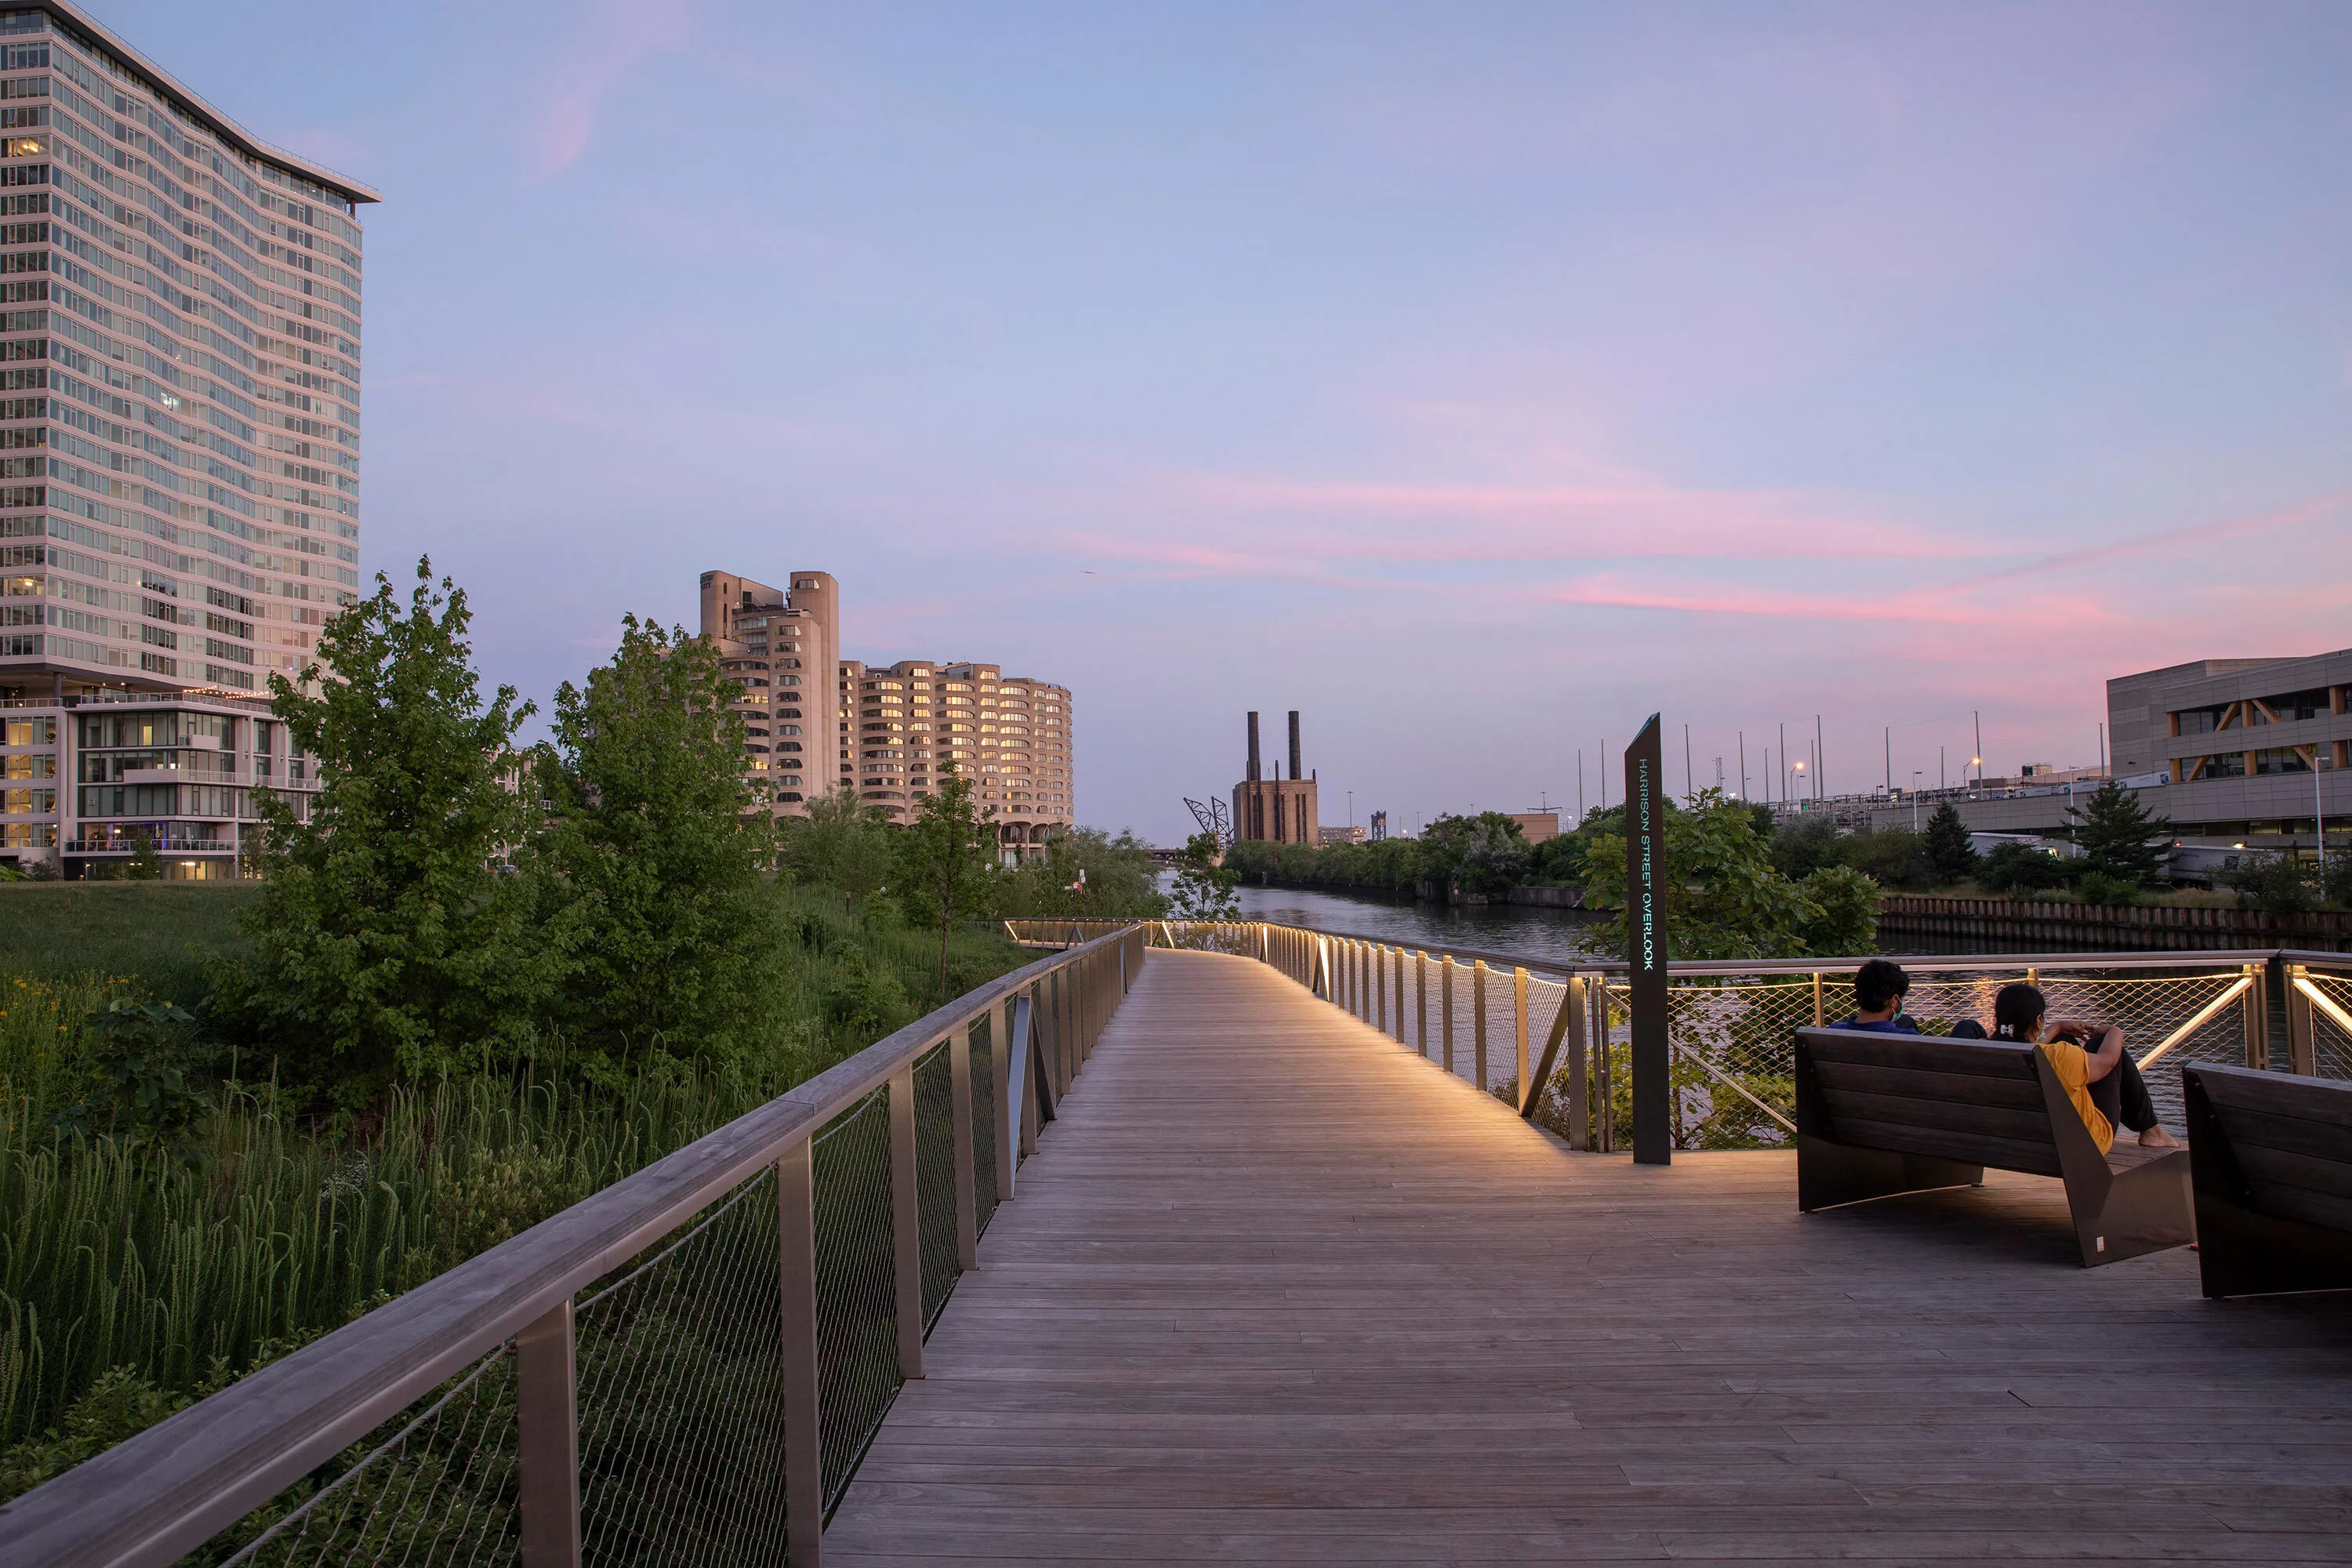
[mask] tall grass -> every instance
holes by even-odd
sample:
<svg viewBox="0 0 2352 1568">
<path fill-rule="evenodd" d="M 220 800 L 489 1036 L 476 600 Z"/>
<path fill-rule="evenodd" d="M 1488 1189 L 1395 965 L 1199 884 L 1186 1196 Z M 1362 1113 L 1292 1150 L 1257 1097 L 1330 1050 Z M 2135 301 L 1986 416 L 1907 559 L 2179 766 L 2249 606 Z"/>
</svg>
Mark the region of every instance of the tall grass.
<svg viewBox="0 0 2352 1568">
<path fill-rule="evenodd" d="M 776 957 L 795 981 L 769 1049 L 750 1066 L 714 1071 L 688 1066 L 610 1087 L 569 1081 L 558 1059 L 520 1075 L 459 1078 L 393 1094 L 364 1128 L 329 1134 L 269 1089 L 266 1063 L 227 1055 L 216 1108 L 178 1138 L 89 1139 L 59 1129 L 54 1117 L 94 1088 L 84 1021 L 122 994 L 198 1003 L 204 957 L 236 940 L 222 889 L 122 883 L 39 907 L 65 928 L 37 936 L 0 926 L 0 1499 L 169 1413 L 176 1405 L 424 1281 L 719 1125 L 946 1000 L 939 983 L 937 938 L 816 891 L 786 890 L 796 938 Z M 958 993 L 1034 959 L 989 926 L 956 931 L 950 951 L 950 989 Z M 54 959 L 86 952 L 138 961 L 112 975 Z M 71 923 L 87 916 L 97 932 L 82 944 Z"/>
</svg>

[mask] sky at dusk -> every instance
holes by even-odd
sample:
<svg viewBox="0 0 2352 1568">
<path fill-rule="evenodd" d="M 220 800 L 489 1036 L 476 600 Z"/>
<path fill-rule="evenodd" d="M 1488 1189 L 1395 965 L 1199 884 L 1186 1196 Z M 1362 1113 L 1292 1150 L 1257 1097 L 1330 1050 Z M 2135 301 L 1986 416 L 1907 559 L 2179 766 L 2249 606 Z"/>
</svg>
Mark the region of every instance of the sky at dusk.
<svg viewBox="0 0 2352 1568">
<path fill-rule="evenodd" d="M 611 652 L 624 611 L 691 623 L 701 570 L 840 577 L 849 658 L 981 658 L 1074 689 L 1080 821 L 1173 843 L 1191 826 L 1178 797 L 1227 792 L 1241 772 L 1244 711 L 1301 709 L 1326 819 L 1525 806 L 1600 796 L 1599 752 L 1661 709 L 1676 785 L 1686 722 L 1703 784 L 1745 731 L 1751 793 L 1764 791 L 1763 748 L 1823 721 L 1832 789 L 1876 785 L 1889 722 L 1898 783 L 1965 760 L 1979 710 L 1990 770 L 2095 760 L 2107 676 L 2195 658 L 2306 654 L 2352 641 L 2352 5 L 1675 5 L 475 4 L 338 5 L 85 0 L 94 15 L 251 131 L 381 189 L 366 224 L 363 567 L 401 577 L 421 551 L 470 590 L 484 670 L 541 699 Z"/>
</svg>

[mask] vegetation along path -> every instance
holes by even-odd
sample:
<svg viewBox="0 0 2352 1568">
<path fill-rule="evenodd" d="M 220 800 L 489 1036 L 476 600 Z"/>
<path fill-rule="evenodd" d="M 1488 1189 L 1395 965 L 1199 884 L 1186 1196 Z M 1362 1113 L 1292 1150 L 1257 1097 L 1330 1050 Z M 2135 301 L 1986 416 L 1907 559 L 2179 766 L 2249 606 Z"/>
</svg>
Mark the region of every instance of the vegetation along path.
<svg viewBox="0 0 2352 1568">
<path fill-rule="evenodd" d="M 1156 950 L 964 1279 L 826 1536 L 827 1563 L 1118 1562 L 2117 1561 L 2274 1563 L 2352 1558 L 2352 1316 L 2342 1295 L 2207 1303 L 2185 1249 L 2088 1271 L 2076 1265 L 2058 1183 L 1992 1173 L 1986 1186 L 1799 1216 L 1791 1157 L 1774 1152 L 1679 1156 L 1671 1170 L 1568 1152 L 1501 1106 L 1249 960 Z"/>
</svg>

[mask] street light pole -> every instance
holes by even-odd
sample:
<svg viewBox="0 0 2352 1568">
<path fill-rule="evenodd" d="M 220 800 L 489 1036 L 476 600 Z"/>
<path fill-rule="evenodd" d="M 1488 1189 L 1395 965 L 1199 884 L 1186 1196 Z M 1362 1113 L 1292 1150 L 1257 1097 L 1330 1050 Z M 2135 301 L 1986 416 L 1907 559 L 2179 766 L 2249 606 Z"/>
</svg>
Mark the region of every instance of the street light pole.
<svg viewBox="0 0 2352 1568">
<path fill-rule="evenodd" d="M 1919 824 L 1918 781 L 1922 775 L 1922 770 L 1915 770 L 1912 775 L 1915 782 L 1912 787 L 1912 799 L 1915 837 L 1919 833 Z"/>
</svg>

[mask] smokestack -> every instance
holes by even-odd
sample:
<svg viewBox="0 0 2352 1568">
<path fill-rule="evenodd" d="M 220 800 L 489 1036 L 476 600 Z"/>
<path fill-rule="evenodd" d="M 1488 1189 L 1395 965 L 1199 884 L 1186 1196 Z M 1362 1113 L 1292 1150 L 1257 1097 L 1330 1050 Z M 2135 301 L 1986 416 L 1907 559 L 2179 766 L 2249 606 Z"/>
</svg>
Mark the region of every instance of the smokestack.
<svg viewBox="0 0 2352 1568">
<path fill-rule="evenodd" d="M 1302 777 L 1301 759 L 1300 716 L 1298 710 L 1288 710 L 1288 774 L 1293 781 Z"/>
<path fill-rule="evenodd" d="M 1255 783 L 1261 779 L 1261 762 L 1258 713 L 1253 710 L 1248 713 L 1248 739 L 1246 777 L 1247 782 Z"/>
</svg>

